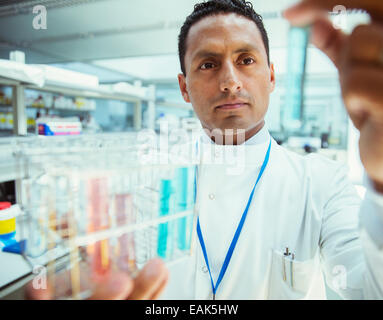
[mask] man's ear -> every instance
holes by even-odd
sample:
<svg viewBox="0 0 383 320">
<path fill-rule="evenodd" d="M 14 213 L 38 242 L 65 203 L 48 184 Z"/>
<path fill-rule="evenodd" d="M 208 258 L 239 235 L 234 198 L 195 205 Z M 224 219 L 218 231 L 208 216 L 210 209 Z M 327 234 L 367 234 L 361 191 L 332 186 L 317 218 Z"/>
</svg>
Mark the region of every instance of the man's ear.
<svg viewBox="0 0 383 320">
<path fill-rule="evenodd" d="M 276 82 L 275 76 L 274 65 L 273 63 L 270 63 L 270 93 L 274 91 Z"/>
<path fill-rule="evenodd" d="M 178 79 L 180 90 L 184 100 L 186 103 L 190 103 L 191 102 L 190 99 L 189 94 L 187 90 L 186 79 L 184 74 L 178 74 Z"/>
</svg>

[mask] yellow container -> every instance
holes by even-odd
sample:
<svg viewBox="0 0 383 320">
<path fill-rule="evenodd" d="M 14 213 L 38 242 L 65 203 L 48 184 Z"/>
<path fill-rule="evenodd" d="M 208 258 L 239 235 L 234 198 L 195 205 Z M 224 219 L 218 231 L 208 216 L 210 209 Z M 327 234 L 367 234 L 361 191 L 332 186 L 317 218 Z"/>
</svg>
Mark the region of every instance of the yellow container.
<svg viewBox="0 0 383 320">
<path fill-rule="evenodd" d="M 16 219 L 15 217 L 10 219 L 4 220 L 0 220 L 0 235 L 2 235 L 14 232 L 16 231 Z"/>
</svg>

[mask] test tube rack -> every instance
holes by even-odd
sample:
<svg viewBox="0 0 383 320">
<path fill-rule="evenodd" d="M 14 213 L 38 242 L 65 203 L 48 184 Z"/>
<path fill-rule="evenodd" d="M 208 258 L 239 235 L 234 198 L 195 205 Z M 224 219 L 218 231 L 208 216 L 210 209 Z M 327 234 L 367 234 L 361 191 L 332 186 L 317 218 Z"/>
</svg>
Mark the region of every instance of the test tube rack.
<svg viewBox="0 0 383 320">
<path fill-rule="evenodd" d="M 12 161 L 19 183 L 18 203 L 24 214 L 17 218 L 17 239 L 26 241 L 24 256 L 33 265 L 40 265 L 47 269 L 47 277 L 56 299 L 81 299 L 88 298 L 99 281 L 113 271 L 124 271 L 134 277 L 150 258 L 161 257 L 168 265 L 189 256 L 193 250 L 194 234 L 197 212 L 195 202 L 194 187 L 195 161 L 179 157 L 172 157 L 171 163 L 159 163 L 160 152 L 145 144 L 139 144 L 135 133 L 126 133 L 71 137 L 41 137 L 13 138 L 11 143 L 0 145 L 0 149 L 12 154 L 7 158 L 0 159 L 0 170 Z"/>
</svg>

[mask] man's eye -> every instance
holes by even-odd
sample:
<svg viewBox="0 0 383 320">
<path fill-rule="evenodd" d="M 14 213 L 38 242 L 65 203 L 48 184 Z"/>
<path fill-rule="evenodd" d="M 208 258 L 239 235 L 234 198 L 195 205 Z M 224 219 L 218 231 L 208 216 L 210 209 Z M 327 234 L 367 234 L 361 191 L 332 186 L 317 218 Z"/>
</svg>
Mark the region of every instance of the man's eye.
<svg viewBox="0 0 383 320">
<path fill-rule="evenodd" d="M 254 59 L 249 57 L 250 58 L 247 58 L 243 59 L 241 64 L 249 65 L 255 62 Z"/>
<path fill-rule="evenodd" d="M 201 65 L 200 69 L 204 70 L 207 69 L 213 68 L 215 66 L 214 63 L 209 62 L 207 63 L 203 63 L 205 64 Z"/>
</svg>

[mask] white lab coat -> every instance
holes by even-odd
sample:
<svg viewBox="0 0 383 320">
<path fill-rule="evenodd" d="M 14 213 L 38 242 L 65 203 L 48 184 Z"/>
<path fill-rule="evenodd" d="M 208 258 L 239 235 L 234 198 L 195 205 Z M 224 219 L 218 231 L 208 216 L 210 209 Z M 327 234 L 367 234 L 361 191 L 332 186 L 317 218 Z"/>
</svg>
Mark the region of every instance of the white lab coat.
<svg viewBox="0 0 383 320">
<path fill-rule="evenodd" d="M 324 281 L 344 299 L 383 299 L 383 197 L 369 188 L 363 206 L 354 186 L 348 181 L 346 167 L 316 154 L 302 156 L 289 151 L 279 145 L 272 139 L 269 163 L 257 187 L 243 228 L 225 275 L 216 293 L 216 299 L 326 299 Z M 199 168 L 197 200 L 201 228 L 214 281 L 216 281 L 226 254 L 259 172 L 270 141 L 270 136 L 265 126 L 257 135 L 249 140 L 250 144 L 238 146 L 225 146 L 213 144 L 207 136 L 203 137 L 200 149 L 202 163 Z M 199 241 L 194 230 L 193 252 L 190 257 L 169 267 L 170 280 L 160 299 L 212 299 L 211 283 Z M 236 161 L 245 159 L 243 170 L 237 165 L 230 164 L 230 155 L 233 150 L 239 152 Z M 295 255 L 292 274 L 290 260 L 283 261 L 285 246 Z M 208 164 L 210 155 L 213 163 Z"/>
</svg>

